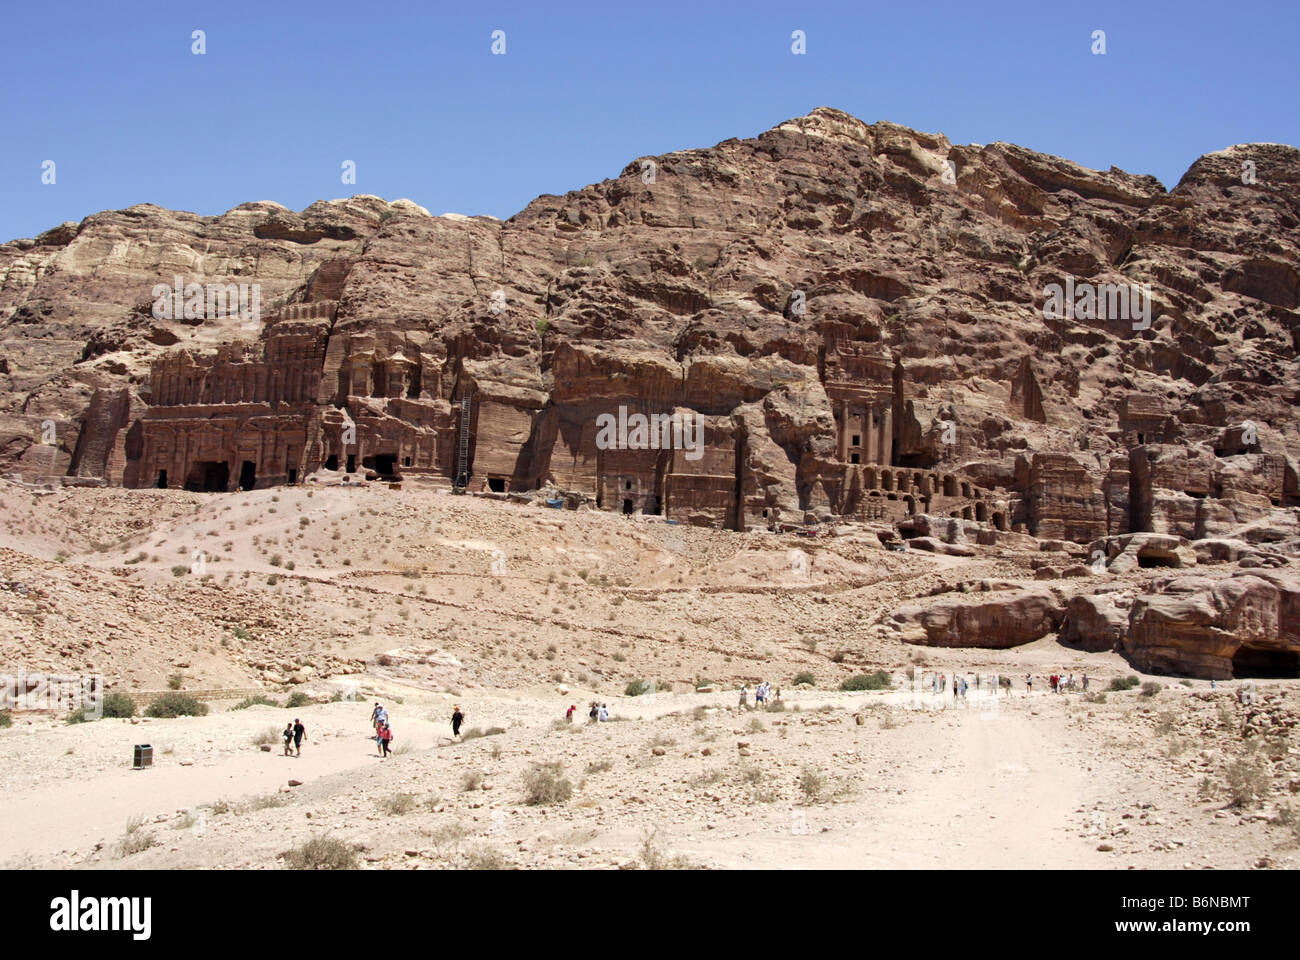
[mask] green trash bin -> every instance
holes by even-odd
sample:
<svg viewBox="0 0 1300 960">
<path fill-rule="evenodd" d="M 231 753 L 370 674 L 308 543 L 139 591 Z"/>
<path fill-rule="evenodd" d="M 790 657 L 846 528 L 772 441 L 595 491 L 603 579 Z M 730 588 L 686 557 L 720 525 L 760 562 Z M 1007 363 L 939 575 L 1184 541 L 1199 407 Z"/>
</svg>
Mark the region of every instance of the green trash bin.
<svg viewBox="0 0 1300 960">
<path fill-rule="evenodd" d="M 151 745 L 134 745 L 134 756 L 133 769 L 140 770 L 152 767 L 153 755 L 153 749 Z"/>
</svg>

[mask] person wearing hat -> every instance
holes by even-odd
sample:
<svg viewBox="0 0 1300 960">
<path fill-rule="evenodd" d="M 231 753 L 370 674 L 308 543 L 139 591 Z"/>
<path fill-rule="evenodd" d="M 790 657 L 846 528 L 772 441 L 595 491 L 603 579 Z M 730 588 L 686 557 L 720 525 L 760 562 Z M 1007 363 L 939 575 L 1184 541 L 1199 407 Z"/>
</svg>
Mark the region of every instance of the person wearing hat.
<svg viewBox="0 0 1300 960">
<path fill-rule="evenodd" d="M 460 729 L 464 719 L 464 715 L 459 706 L 455 704 L 452 717 L 453 738 L 458 737 Z"/>
</svg>

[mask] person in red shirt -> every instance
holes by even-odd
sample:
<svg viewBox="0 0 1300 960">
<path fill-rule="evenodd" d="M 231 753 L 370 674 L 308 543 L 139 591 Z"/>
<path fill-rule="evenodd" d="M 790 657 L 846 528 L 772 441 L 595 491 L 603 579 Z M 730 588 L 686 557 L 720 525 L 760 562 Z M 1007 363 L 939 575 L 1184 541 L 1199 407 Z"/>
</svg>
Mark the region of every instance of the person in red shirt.
<svg viewBox="0 0 1300 960">
<path fill-rule="evenodd" d="M 576 705 L 570 705 L 565 713 L 565 718 L 567 723 L 572 723 L 573 715 L 576 709 Z"/>
<path fill-rule="evenodd" d="M 391 727 L 386 722 L 381 724 L 378 731 L 380 742 L 381 756 L 387 758 L 390 754 L 390 743 L 393 738 Z"/>
</svg>

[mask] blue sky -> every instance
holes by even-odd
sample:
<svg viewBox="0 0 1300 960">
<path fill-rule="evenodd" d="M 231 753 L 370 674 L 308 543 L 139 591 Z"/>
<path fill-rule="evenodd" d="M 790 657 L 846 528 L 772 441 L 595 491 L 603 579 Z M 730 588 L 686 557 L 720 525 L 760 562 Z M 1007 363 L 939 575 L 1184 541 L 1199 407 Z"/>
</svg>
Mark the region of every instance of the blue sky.
<svg viewBox="0 0 1300 960">
<path fill-rule="evenodd" d="M 1238 142 L 1300 142 L 1297 94 L 1300 5 L 1294 2 L 973 2 L 717 3 L 461 3 L 315 0 L 9 3 L 0 18 L 0 55 L 7 79 L 0 89 L 0 241 L 30 235 L 97 211 L 145 202 L 212 215 L 249 200 L 274 200 L 293 208 L 358 192 L 409 198 L 433 211 L 510 217 L 540 193 L 560 193 L 615 175 L 635 157 L 751 136 L 820 105 L 947 135 L 956 143 L 1010 141 L 1095 167 L 1154 174 L 1171 188 L 1197 156 Z M 807 54 L 791 53 L 791 32 L 806 31 Z M 1091 54 L 1092 31 L 1106 31 L 1106 55 Z M 339 180 L 344 160 L 356 162 L 356 186 Z M 190 53 L 196 28 L 206 31 L 206 55 Z M 506 55 L 491 54 L 492 33 L 506 31 Z M 56 184 L 41 184 L 42 162 L 55 160 Z"/>
</svg>

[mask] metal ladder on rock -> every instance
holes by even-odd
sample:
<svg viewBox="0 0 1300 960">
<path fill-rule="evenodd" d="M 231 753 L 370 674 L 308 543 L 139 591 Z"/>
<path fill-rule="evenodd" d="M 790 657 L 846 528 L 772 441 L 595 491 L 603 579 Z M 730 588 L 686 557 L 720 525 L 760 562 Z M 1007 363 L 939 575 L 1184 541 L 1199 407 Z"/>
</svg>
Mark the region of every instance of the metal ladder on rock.
<svg viewBox="0 0 1300 960">
<path fill-rule="evenodd" d="M 471 401 L 469 396 L 463 396 L 460 401 L 461 407 L 458 464 L 454 487 L 462 491 L 467 487 L 469 479 L 468 465 L 469 447 L 469 437 L 471 417 Z"/>
</svg>

